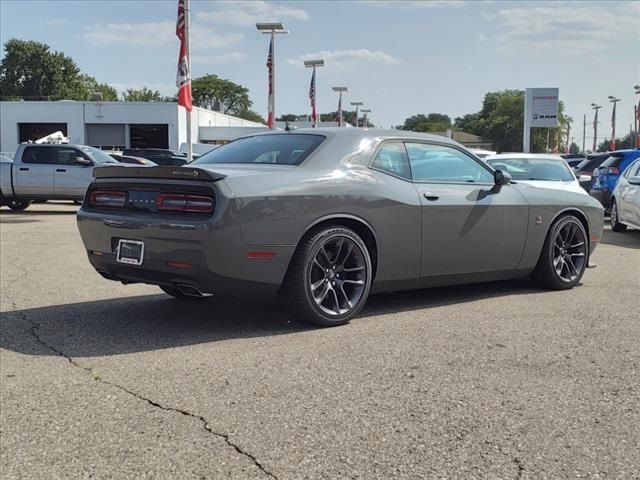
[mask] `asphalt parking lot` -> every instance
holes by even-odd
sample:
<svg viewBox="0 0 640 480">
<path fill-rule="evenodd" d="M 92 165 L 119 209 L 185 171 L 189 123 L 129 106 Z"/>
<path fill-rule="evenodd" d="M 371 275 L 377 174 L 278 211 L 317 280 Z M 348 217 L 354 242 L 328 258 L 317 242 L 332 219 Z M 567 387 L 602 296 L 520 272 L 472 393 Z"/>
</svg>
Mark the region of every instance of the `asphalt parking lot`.
<svg viewBox="0 0 640 480">
<path fill-rule="evenodd" d="M 276 304 L 213 299 L 197 305 L 174 300 L 152 286 L 125 286 L 103 280 L 88 264 L 75 224 L 74 205 L 46 203 L 16 214 L 3 209 L 0 215 L 1 308 L 0 335 L 0 470 L 2 478 L 274 478 L 283 479 L 384 478 L 640 478 L 640 231 L 617 234 L 608 230 L 593 259 L 599 267 L 586 271 L 581 287 L 565 292 L 542 292 L 527 281 L 509 282 L 382 295 L 371 298 L 364 312 L 348 326 L 321 330 L 294 321 Z"/>
</svg>

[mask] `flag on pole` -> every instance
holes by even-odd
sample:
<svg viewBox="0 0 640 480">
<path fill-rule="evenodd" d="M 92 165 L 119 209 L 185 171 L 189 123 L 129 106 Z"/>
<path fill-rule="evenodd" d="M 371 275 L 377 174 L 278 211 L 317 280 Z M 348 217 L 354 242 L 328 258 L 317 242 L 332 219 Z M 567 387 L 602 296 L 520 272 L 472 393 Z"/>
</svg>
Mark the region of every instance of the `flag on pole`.
<svg viewBox="0 0 640 480">
<path fill-rule="evenodd" d="M 616 102 L 613 102 L 612 116 L 611 119 L 612 133 L 612 137 L 610 145 L 611 150 L 614 151 L 616 148 L 615 128 L 616 110 Z"/>
<path fill-rule="evenodd" d="M 343 125 L 343 120 L 342 103 L 341 105 L 342 97 L 342 93 L 339 94 L 338 114 L 338 127 L 342 127 Z"/>
<path fill-rule="evenodd" d="M 189 113 L 192 109 L 192 104 L 191 81 L 187 51 L 186 24 L 186 18 L 184 4 L 185 0 L 178 0 L 178 9 L 176 29 L 176 34 L 180 41 L 179 58 L 177 72 L 177 78 L 176 82 L 179 89 L 178 96 L 178 104 L 183 106 Z"/>
<path fill-rule="evenodd" d="M 274 40 L 272 35 L 270 43 L 268 56 L 266 64 L 268 71 L 268 111 L 267 124 L 269 128 L 273 128 L 274 124 L 274 120 L 273 89 L 273 58 Z"/>
<path fill-rule="evenodd" d="M 314 128 L 317 127 L 317 121 L 316 100 L 315 102 L 316 94 L 316 72 L 314 67 L 312 75 L 310 87 L 309 94 L 311 109 L 311 113 L 312 125 Z"/>
</svg>

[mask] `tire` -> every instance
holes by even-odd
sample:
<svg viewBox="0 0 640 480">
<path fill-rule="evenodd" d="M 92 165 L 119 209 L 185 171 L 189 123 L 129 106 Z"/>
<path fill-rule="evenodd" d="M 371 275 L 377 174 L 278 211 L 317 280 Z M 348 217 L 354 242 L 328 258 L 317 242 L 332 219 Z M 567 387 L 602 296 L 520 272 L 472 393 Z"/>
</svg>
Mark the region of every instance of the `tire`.
<svg viewBox="0 0 640 480">
<path fill-rule="evenodd" d="M 22 211 L 26 209 L 30 206 L 32 202 L 27 200 L 25 201 L 20 201 L 12 200 L 7 204 L 12 211 Z"/>
<path fill-rule="evenodd" d="M 579 283 L 588 264 L 589 247 L 587 234 L 584 227 L 579 219 L 572 215 L 565 215 L 556 220 L 549 230 L 540 257 L 532 275 L 533 279 L 544 288 L 556 290 L 563 290 L 572 288 Z"/>
<path fill-rule="evenodd" d="M 162 290 L 167 294 L 177 299 L 183 300 L 194 301 L 200 301 L 208 297 L 205 296 L 201 297 L 197 297 L 186 295 L 179 290 L 175 287 L 171 286 L 159 286 L 161 290 Z"/>
<path fill-rule="evenodd" d="M 625 232 L 627 228 L 626 225 L 619 222 L 619 217 L 616 199 L 612 198 L 611 203 L 611 219 L 610 221 L 612 230 L 615 232 Z"/>
<path fill-rule="evenodd" d="M 304 237 L 296 250 L 283 286 L 283 297 L 287 306 L 298 319 L 320 326 L 335 326 L 348 323 L 362 309 L 368 298 L 372 280 L 372 265 L 370 252 L 362 239 L 351 229 L 338 225 L 330 225 L 313 230 Z"/>
</svg>

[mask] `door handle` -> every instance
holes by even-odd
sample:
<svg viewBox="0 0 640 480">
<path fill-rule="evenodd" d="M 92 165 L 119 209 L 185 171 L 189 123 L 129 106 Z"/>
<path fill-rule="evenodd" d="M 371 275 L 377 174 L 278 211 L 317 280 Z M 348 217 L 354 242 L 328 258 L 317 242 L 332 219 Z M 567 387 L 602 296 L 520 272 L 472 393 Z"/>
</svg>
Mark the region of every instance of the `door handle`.
<svg viewBox="0 0 640 480">
<path fill-rule="evenodd" d="M 65 172 L 68 170 L 64 169 L 56 169 L 56 172 Z"/>
<path fill-rule="evenodd" d="M 439 196 L 433 194 L 429 192 L 424 192 L 423 194 L 424 198 L 425 198 L 430 201 L 435 201 L 439 199 Z"/>
<path fill-rule="evenodd" d="M 31 169 L 24 167 L 20 167 L 19 170 L 22 171 L 28 171 Z"/>
</svg>

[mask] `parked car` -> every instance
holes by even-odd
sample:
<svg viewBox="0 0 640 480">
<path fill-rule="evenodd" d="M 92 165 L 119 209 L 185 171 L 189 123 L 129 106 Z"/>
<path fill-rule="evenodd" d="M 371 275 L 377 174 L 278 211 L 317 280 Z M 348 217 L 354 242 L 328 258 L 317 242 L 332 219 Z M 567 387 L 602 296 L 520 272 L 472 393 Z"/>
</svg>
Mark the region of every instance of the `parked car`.
<svg viewBox="0 0 640 480">
<path fill-rule="evenodd" d="M 155 284 L 171 296 L 186 299 L 201 298 L 212 294 L 263 298 L 281 295 L 290 309 L 302 319 L 320 325 L 344 324 L 360 311 L 370 293 L 533 276 L 541 285 L 553 289 L 568 289 L 578 284 L 591 254 L 602 236 L 603 208 L 593 197 L 572 191 L 537 188 L 525 183 L 512 182 L 509 173 L 493 169 L 456 143 L 443 137 L 406 131 L 335 128 L 320 128 L 250 135 L 228 143 L 181 168 L 106 167 L 98 170 L 77 217 L 78 227 L 91 264 L 104 278 L 122 282 Z"/>
<path fill-rule="evenodd" d="M 482 149 L 473 148 L 469 148 L 468 150 L 479 158 L 483 159 L 489 156 L 495 155 L 496 153 L 495 151 L 491 151 Z"/>
<path fill-rule="evenodd" d="M 587 157 L 574 168 L 577 177 L 589 177 L 589 180 L 580 181 L 580 185 L 588 192 L 591 190 L 593 182 L 593 175 L 594 169 L 598 167 L 609 157 L 609 153 L 596 153 L 594 154 L 588 154 Z"/>
<path fill-rule="evenodd" d="M 109 153 L 110 156 L 116 160 L 121 163 L 140 165 L 151 166 L 158 166 L 155 162 L 145 158 L 125 155 L 114 153 Z"/>
<path fill-rule="evenodd" d="M 147 148 L 149 149 L 126 149 L 121 153 L 126 156 L 142 157 L 152 161 L 158 165 L 171 166 L 181 166 L 187 163 L 186 155 L 181 152 L 172 150 Z"/>
<path fill-rule="evenodd" d="M 564 159 L 558 155 L 548 154 L 512 153 L 495 155 L 485 158 L 485 161 L 495 169 L 508 172 L 514 181 L 525 183 L 539 187 L 561 189 L 575 192 L 586 195 L 586 191 L 582 189 L 574 173 L 566 163 Z M 582 180 L 586 182 L 587 178 L 583 176 Z"/>
<path fill-rule="evenodd" d="M 33 201 L 52 199 L 81 201 L 88 186 L 92 182 L 94 166 L 108 164 L 117 164 L 116 160 L 100 150 L 89 146 L 62 144 L 20 144 L 12 162 L 0 162 L 0 205 L 5 205 L 14 210 L 25 210 Z"/>
<path fill-rule="evenodd" d="M 611 193 L 614 189 L 622 172 L 636 159 L 640 157 L 640 148 L 638 149 L 632 149 L 615 151 L 609 153 L 609 157 L 598 167 L 594 169 L 593 176 L 593 184 L 589 194 L 599 200 L 603 205 L 607 212 L 610 206 Z"/>
<path fill-rule="evenodd" d="M 617 183 L 611 196 L 611 222 L 612 230 L 619 232 L 624 232 L 628 226 L 640 230 L 640 159 L 633 162 L 624 172 Z"/>
<path fill-rule="evenodd" d="M 575 167 L 581 163 L 586 157 L 582 154 L 562 154 L 560 155 L 571 168 Z"/>
</svg>

